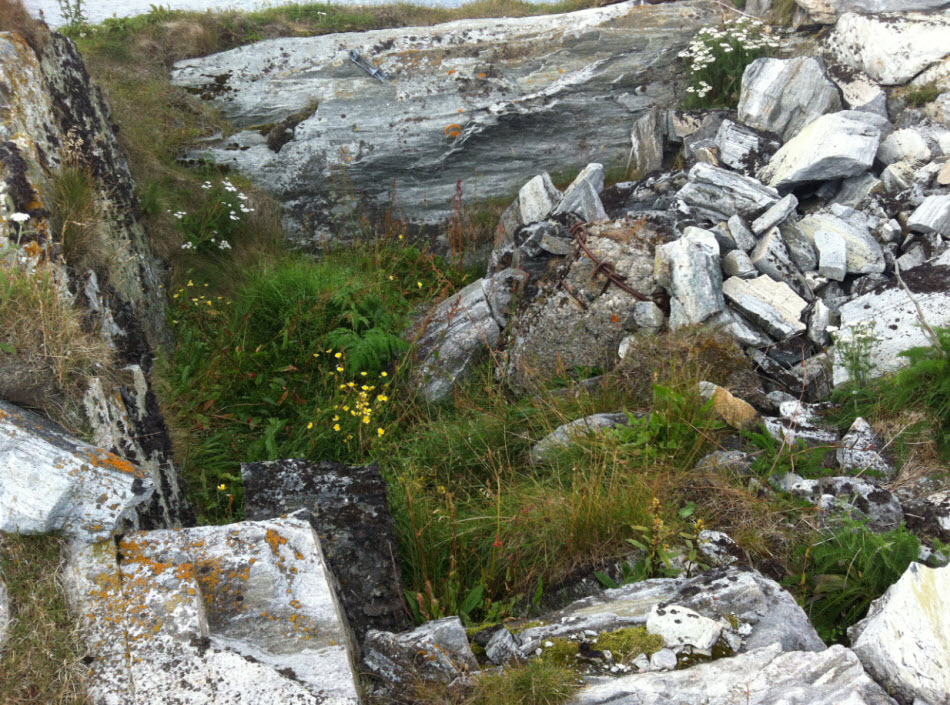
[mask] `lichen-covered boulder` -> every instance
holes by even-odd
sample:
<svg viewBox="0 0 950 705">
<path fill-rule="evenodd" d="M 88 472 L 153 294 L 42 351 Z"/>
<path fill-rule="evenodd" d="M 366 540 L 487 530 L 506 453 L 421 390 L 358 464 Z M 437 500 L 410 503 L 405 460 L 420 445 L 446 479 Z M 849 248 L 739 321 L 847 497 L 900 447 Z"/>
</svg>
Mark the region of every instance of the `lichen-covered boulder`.
<svg viewBox="0 0 950 705">
<path fill-rule="evenodd" d="M 848 630 L 853 649 L 870 674 L 904 702 L 921 701 L 941 705 L 950 702 L 950 619 L 950 567 L 934 569 L 913 562 L 898 581 L 888 589 L 882 597 L 872 603 L 866 617 Z"/>
<path fill-rule="evenodd" d="M 60 427 L 32 413 L 0 400 L 0 531 L 20 533 L 43 533 L 59 531 L 82 541 L 101 541 L 109 538 L 115 531 L 137 525 L 137 509 L 147 503 L 155 488 L 144 470 L 113 454 L 77 440 Z"/>
<path fill-rule="evenodd" d="M 65 575 L 66 594 L 79 616 L 80 631 L 87 649 L 87 691 L 93 702 L 109 705 L 159 703 L 201 705 L 237 705 L 241 703 L 293 703 L 299 705 L 357 705 L 361 702 L 353 661 L 352 642 L 314 531 L 305 518 L 291 517 L 269 521 L 128 534 L 115 544 L 71 547 Z"/>
</svg>

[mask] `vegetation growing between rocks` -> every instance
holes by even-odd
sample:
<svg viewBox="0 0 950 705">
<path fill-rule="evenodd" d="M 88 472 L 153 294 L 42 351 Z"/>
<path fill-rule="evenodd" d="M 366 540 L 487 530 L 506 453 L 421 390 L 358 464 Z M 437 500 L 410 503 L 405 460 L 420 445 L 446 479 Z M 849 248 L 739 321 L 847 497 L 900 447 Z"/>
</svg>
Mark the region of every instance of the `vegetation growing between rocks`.
<svg viewBox="0 0 950 705">
<path fill-rule="evenodd" d="M 7 705 L 25 705 L 29 703 L 42 703 L 46 705 L 87 705 L 92 702 L 84 693 L 81 681 L 83 646 L 68 610 L 64 594 L 59 584 L 64 541 L 55 535 L 29 536 L 0 533 L 0 580 L 7 586 L 12 620 L 7 641 L 0 653 L 0 701 Z"/>
</svg>

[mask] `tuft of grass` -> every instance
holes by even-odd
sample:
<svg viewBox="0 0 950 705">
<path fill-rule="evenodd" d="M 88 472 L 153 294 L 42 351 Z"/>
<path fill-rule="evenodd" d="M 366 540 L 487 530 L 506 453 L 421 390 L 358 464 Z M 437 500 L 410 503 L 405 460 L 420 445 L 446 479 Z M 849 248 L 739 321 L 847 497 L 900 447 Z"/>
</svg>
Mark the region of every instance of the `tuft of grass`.
<svg viewBox="0 0 950 705">
<path fill-rule="evenodd" d="M 822 639 L 827 643 L 847 643 L 846 629 L 863 618 L 871 602 L 879 597 L 900 578 L 910 564 L 917 559 L 920 547 L 920 541 L 903 526 L 887 532 L 875 533 L 862 524 L 845 520 L 838 527 L 818 536 L 811 545 L 802 547 L 799 552 L 800 578 L 797 582 L 797 589 L 811 620 Z"/>
<path fill-rule="evenodd" d="M 104 202 L 96 180 L 88 168 L 75 163 L 66 163 L 51 180 L 50 189 L 51 218 L 50 224 L 54 238 L 59 241 L 64 259 L 69 266 L 80 272 L 91 269 L 101 277 L 111 271 L 119 255 L 117 246 L 111 237 L 103 211 Z"/>
<path fill-rule="evenodd" d="M 24 705 L 36 703 L 47 705 L 91 705 L 91 700 L 85 695 L 82 680 L 84 649 L 58 579 L 63 560 L 64 541 L 56 535 L 29 536 L 0 533 L 0 578 L 8 590 L 12 620 L 7 641 L 0 651 L 0 701 L 7 705 Z"/>
<path fill-rule="evenodd" d="M 65 282 L 53 267 L 40 263 L 33 269 L 19 264 L 0 270 L 0 397 L 19 404 L 41 409 L 56 421 L 75 430 L 78 409 L 89 378 L 95 376 L 109 376 L 113 367 L 113 354 L 107 342 L 89 328 L 82 312 L 75 304 Z"/>
<path fill-rule="evenodd" d="M 905 98 L 908 104 L 915 108 L 919 108 L 935 100 L 942 91 L 935 81 L 910 90 L 905 94 Z"/>
<path fill-rule="evenodd" d="M 466 705 L 559 705 L 570 699 L 580 686 L 577 676 L 571 669 L 556 666 L 534 658 L 524 664 L 505 668 L 500 674 L 480 676 L 471 695 L 466 701 Z"/>
</svg>

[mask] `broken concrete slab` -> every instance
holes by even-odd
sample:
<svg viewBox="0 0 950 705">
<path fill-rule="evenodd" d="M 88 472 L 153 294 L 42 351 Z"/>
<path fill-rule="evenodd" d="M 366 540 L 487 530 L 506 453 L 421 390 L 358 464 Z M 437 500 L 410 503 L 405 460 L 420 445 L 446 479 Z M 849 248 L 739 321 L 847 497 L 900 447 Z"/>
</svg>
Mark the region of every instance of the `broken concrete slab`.
<svg viewBox="0 0 950 705">
<path fill-rule="evenodd" d="M 109 705 L 147 705 L 168 701 L 169 695 L 195 705 L 234 704 L 250 702 L 359 705 L 361 701 L 354 665 L 352 642 L 314 531 L 305 518 L 290 517 L 278 520 L 126 534 L 120 541 L 92 546 L 72 546 L 65 577 L 66 592 L 79 617 L 80 632 L 87 647 L 87 691 L 94 702 Z"/>
</svg>

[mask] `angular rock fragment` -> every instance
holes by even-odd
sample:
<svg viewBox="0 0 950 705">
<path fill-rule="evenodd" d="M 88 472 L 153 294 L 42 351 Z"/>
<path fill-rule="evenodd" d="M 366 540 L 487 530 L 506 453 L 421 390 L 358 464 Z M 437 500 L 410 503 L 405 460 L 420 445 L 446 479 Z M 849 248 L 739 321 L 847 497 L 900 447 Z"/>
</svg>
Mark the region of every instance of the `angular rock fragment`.
<svg viewBox="0 0 950 705">
<path fill-rule="evenodd" d="M 660 636 L 668 647 L 675 648 L 688 646 L 693 647 L 693 653 L 711 656 L 712 648 L 719 640 L 723 627 L 721 623 L 699 614 L 693 610 L 673 603 L 661 605 L 654 605 L 647 618 L 646 627 L 648 633 Z"/>
<path fill-rule="evenodd" d="M 798 205 L 798 199 L 792 194 L 788 194 L 753 222 L 751 227 L 752 231 L 755 235 L 760 235 L 778 225 L 787 219 L 796 209 Z"/>
<path fill-rule="evenodd" d="M 812 57 L 800 57 L 792 59 L 759 58 L 747 66 L 743 74 L 738 116 L 740 121 L 757 129 L 778 134 L 786 141 L 821 115 L 841 110 L 839 94 L 833 83 L 827 78 L 820 61 Z"/>
<path fill-rule="evenodd" d="M 718 161 L 723 164 L 735 170 L 748 175 L 754 174 L 780 146 L 779 142 L 773 138 L 769 138 L 758 131 L 729 120 L 724 120 L 720 126 L 715 138 L 715 143 L 718 150 Z"/>
<path fill-rule="evenodd" d="M 879 146 L 876 158 L 883 163 L 889 165 L 896 162 L 908 160 L 923 163 L 930 161 L 931 153 L 926 141 L 915 129 L 904 129 L 895 131 L 883 139 Z"/>
<path fill-rule="evenodd" d="M 910 230 L 922 233 L 937 233 L 946 238 L 950 238 L 950 195 L 931 195 L 926 198 L 911 215 L 907 224 Z"/>
<path fill-rule="evenodd" d="M 827 213 L 820 213 L 807 216 L 798 222 L 798 226 L 809 240 L 818 248 L 818 234 L 823 232 L 822 241 L 827 253 L 838 245 L 832 244 L 835 240 L 843 241 L 846 251 L 846 264 L 847 272 L 853 274 L 881 273 L 885 271 L 886 264 L 883 250 L 880 244 L 864 226 L 853 218 L 849 220 Z M 831 278 L 835 278 L 829 274 L 825 274 Z"/>
<path fill-rule="evenodd" d="M 0 400 L 0 531 L 29 534 L 59 531 L 82 541 L 99 541 L 107 539 L 117 530 L 137 526 L 137 508 L 143 508 L 154 491 L 154 486 L 146 471 L 110 453 L 80 441 L 55 424 L 33 413 Z"/>
<path fill-rule="evenodd" d="M 870 425 L 863 418 L 859 417 L 853 423 L 846 435 L 842 438 L 840 446 L 836 452 L 836 458 L 841 469 L 852 474 L 867 474 L 872 478 L 883 478 L 887 480 L 892 480 L 896 473 L 896 469 L 883 454 L 884 443 Z"/>
<path fill-rule="evenodd" d="M 744 279 L 751 279 L 756 277 L 758 273 L 748 255 L 744 251 L 736 249 L 730 252 L 723 258 L 722 265 L 724 274 L 728 277 L 735 276 Z"/>
<path fill-rule="evenodd" d="M 867 675 L 853 652 L 838 644 L 819 652 L 783 652 L 775 645 L 742 654 L 670 672 L 634 674 L 607 680 L 585 687 L 570 701 L 570 705 L 605 705 L 619 703 L 634 705 L 734 705 L 738 703 L 773 703 L 792 702 L 814 705 L 893 705 L 891 697 Z M 795 701 L 789 701 L 790 694 L 794 694 Z"/>
<path fill-rule="evenodd" d="M 489 660 L 498 665 L 504 665 L 512 661 L 516 661 L 521 659 L 522 655 L 518 645 L 512 633 L 506 628 L 502 627 L 496 631 L 485 646 L 485 654 Z"/>
<path fill-rule="evenodd" d="M 850 110 L 821 116 L 800 131 L 775 154 L 761 173 L 763 180 L 773 187 L 785 188 L 804 183 L 826 181 L 853 176 L 869 169 L 874 161 L 881 137 L 881 129 L 864 118 L 871 115 Z"/>
<path fill-rule="evenodd" d="M 400 631 L 411 626 L 411 616 L 405 607 L 398 560 L 399 550 L 393 518 L 389 510 L 386 485 L 377 465 L 354 466 L 331 462 L 318 463 L 297 459 L 242 464 L 241 468 L 246 502 L 245 516 L 249 520 L 264 520 L 282 516 L 303 509 L 309 511 L 311 524 L 319 536 L 324 556 L 340 586 L 339 594 L 350 625 L 359 640 L 370 629 Z"/>
<path fill-rule="evenodd" d="M 806 280 L 792 260 L 787 247 L 779 229 L 774 228 L 763 236 L 750 254 L 750 259 L 754 267 L 760 272 L 779 282 L 787 283 L 799 296 L 810 298 L 811 293 Z"/>
<path fill-rule="evenodd" d="M 732 277 L 723 284 L 723 294 L 743 315 L 764 329 L 771 335 L 779 339 L 785 339 L 806 331 L 806 326 L 801 320 L 801 314 L 808 305 L 786 283 L 776 281 L 767 275 L 763 275 L 751 280 Z"/>
<path fill-rule="evenodd" d="M 713 402 L 713 410 L 725 423 L 734 428 L 741 430 L 754 427 L 758 422 L 759 414 L 749 403 L 735 396 L 728 390 L 711 382 L 701 381 L 699 385 L 700 396 L 705 400 Z"/>
<path fill-rule="evenodd" d="M 562 195 L 554 185 L 549 176 L 546 172 L 531 179 L 520 189 L 518 197 L 520 221 L 524 224 L 545 220 L 554 210 L 561 201 Z"/>
<path fill-rule="evenodd" d="M 699 218 L 715 222 L 721 221 L 737 215 L 743 218 L 755 218 L 776 203 L 779 199 L 778 192 L 750 177 L 746 177 L 711 165 L 699 163 L 689 171 L 689 182 L 676 194 L 682 210 Z"/>
<path fill-rule="evenodd" d="M 546 461 L 557 451 L 569 447 L 578 437 L 582 437 L 588 434 L 627 425 L 629 421 L 625 413 L 602 413 L 592 415 L 561 425 L 535 445 L 530 452 L 531 462 L 540 463 Z"/>
<path fill-rule="evenodd" d="M 655 276 L 658 283 L 666 288 L 672 296 L 670 326 L 674 328 L 701 323 L 725 307 L 722 295 L 722 282 L 719 258 L 719 246 L 712 232 L 694 227 L 688 227 L 681 239 L 656 247 L 656 265 Z"/>
<path fill-rule="evenodd" d="M 352 705 L 360 703 L 351 639 L 314 531 L 305 519 L 290 517 L 278 520 L 126 534 L 117 544 L 73 547 L 66 568 L 66 592 L 80 617 L 80 631 L 87 647 L 87 689 L 93 702 L 139 705 L 168 702 L 171 695 L 180 703 L 293 703 L 321 705 L 330 701 Z"/>
<path fill-rule="evenodd" d="M 449 683 L 462 674 L 477 671 L 478 665 L 470 647 L 466 632 L 458 616 L 428 622 L 412 631 L 399 634 L 370 630 L 364 643 L 364 664 L 372 675 L 396 690 L 418 684 L 420 680 L 437 683 Z"/>
<path fill-rule="evenodd" d="M 586 222 L 598 222 L 606 219 L 607 215 L 599 196 L 604 186 L 604 170 L 601 164 L 593 163 L 584 168 L 564 192 L 560 202 L 554 211 L 554 215 L 570 212 L 576 213 Z"/>
<path fill-rule="evenodd" d="M 634 169 L 644 176 L 661 168 L 663 161 L 664 144 L 663 127 L 660 113 L 654 109 L 639 117 L 635 121 L 630 135 L 631 149 L 628 158 L 628 169 Z"/>
<path fill-rule="evenodd" d="M 735 242 L 738 249 L 748 252 L 754 248 L 756 243 L 755 237 L 743 221 L 741 217 L 737 215 L 732 215 L 727 222 L 727 227 Z"/>
<path fill-rule="evenodd" d="M 950 541 L 950 490 L 942 490 L 914 500 L 904 501 L 903 506 L 908 528 L 916 534 L 936 538 L 946 543 Z"/>
<path fill-rule="evenodd" d="M 866 617 L 848 630 L 854 652 L 867 670 L 876 680 L 906 702 L 947 703 L 950 699 L 950 624 L 946 617 L 950 612 L 950 567 L 933 569 L 913 562 L 898 581 L 888 589 L 882 597 L 872 603 Z"/>
<path fill-rule="evenodd" d="M 748 562 L 748 556 L 731 537 L 722 532 L 705 529 L 700 532 L 697 549 L 705 562 L 714 567 L 726 566 L 738 562 Z"/>
<path fill-rule="evenodd" d="M 791 260 L 801 272 L 814 272 L 818 266 L 818 255 L 813 245 L 799 225 L 798 221 L 792 218 L 788 218 L 781 223 L 778 228 Z"/>
<path fill-rule="evenodd" d="M 848 272 L 847 263 L 847 246 L 845 238 L 839 233 L 832 230 L 823 228 L 814 231 L 812 240 L 819 257 L 818 273 L 827 278 L 839 282 L 843 281 Z"/>
</svg>

